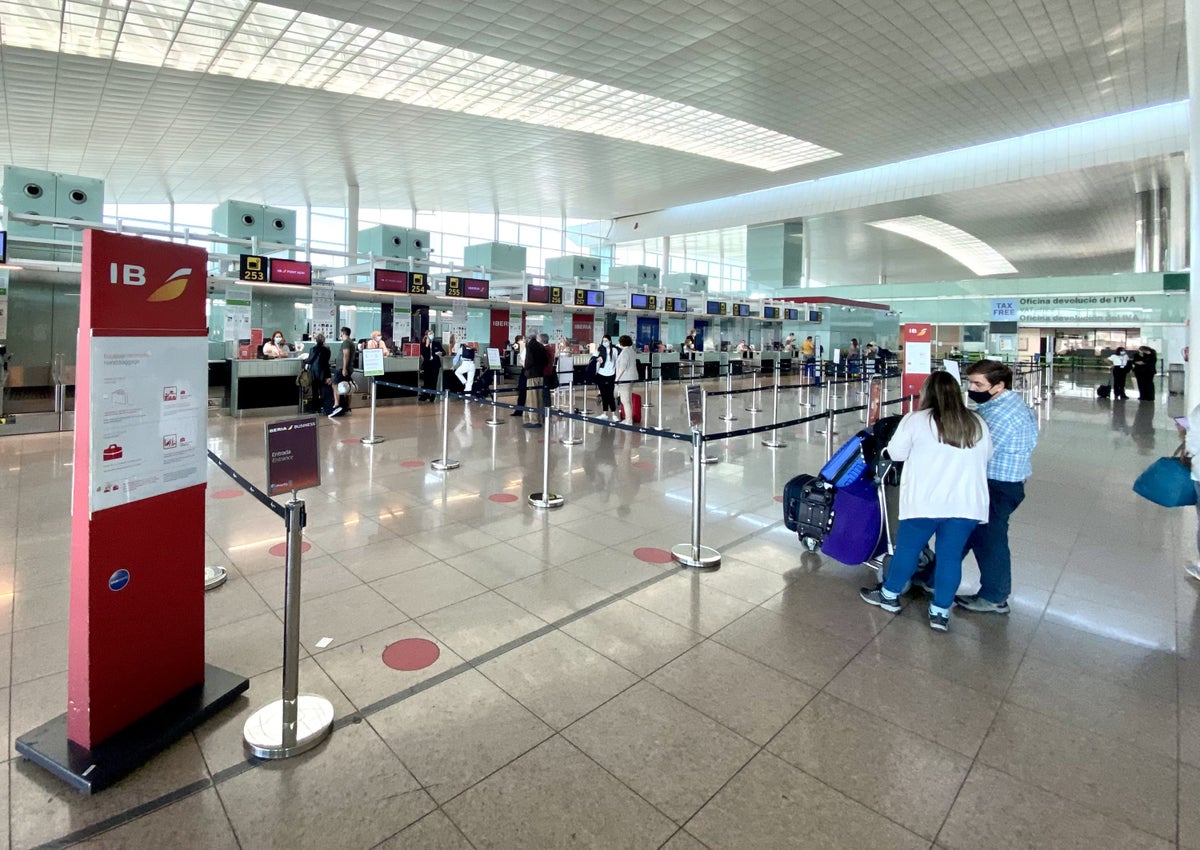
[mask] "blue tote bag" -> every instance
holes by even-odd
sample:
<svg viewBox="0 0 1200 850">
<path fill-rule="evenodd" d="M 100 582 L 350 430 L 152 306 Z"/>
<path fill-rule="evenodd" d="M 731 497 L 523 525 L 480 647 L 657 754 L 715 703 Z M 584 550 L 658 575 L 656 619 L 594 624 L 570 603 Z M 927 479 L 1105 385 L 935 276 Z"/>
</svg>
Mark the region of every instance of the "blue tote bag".
<svg viewBox="0 0 1200 850">
<path fill-rule="evenodd" d="M 1160 457 L 1138 476 L 1132 488 L 1134 492 L 1150 501 L 1165 507 L 1183 507 L 1197 504 L 1196 491 L 1189 468 L 1185 463 L 1182 444 L 1175 454 L 1170 457 Z"/>
</svg>

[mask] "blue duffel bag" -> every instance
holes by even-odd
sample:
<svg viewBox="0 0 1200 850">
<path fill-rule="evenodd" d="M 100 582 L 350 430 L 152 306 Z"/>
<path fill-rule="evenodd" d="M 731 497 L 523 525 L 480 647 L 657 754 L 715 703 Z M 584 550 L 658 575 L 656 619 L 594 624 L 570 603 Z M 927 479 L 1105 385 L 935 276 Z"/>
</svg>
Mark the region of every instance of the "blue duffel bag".
<svg viewBox="0 0 1200 850">
<path fill-rule="evenodd" d="M 1183 507 L 1197 504 L 1196 489 L 1191 477 L 1191 473 L 1183 458 L 1183 446 L 1172 457 L 1161 457 L 1140 474 L 1133 485 L 1133 491 L 1147 500 L 1165 507 Z"/>
</svg>

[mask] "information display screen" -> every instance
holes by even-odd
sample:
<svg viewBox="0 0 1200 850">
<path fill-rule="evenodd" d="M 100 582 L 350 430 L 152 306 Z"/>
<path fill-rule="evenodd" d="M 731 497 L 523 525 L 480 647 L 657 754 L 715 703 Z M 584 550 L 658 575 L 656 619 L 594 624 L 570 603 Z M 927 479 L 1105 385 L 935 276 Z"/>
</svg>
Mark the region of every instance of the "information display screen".
<svg viewBox="0 0 1200 850">
<path fill-rule="evenodd" d="M 310 262 L 275 258 L 270 258 L 269 263 L 269 282 L 276 283 L 302 285 L 312 285 L 312 266 Z"/>
<path fill-rule="evenodd" d="M 409 277 L 407 272 L 376 269 L 374 273 L 374 289 L 378 291 L 400 293 L 407 293 L 409 289 Z"/>
<path fill-rule="evenodd" d="M 795 321 L 799 319 L 799 310 L 791 308 L 785 308 L 785 319 L 791 321 Z"/>
<path fill-rule="evenodd" d="M 239 262 L 239 279 L 244 281 L 259 282 L 267 282 L 268 261 L 266 257 L 257 255 L 240 255 Z"/>
<path fill-rule="evenodd" d="M 735 304 L 735 315 L 739 317 L 750 317 L 750 304 Z"/>
<path fill-rule="evenodd" d="M 428 285 L 425 273 L 412 273 L 409 282 L 409 290 L 410 294 L 428 294 Z"/>
<path fill-rule="evenodd" d="M 446 283 L 446 295 L 450 297 L 462 297 L 487 299 L 489 292 L 489 281 L 482 279 L 465 278 L 449 276 Z"/>
<path fill-rule="evenodd" d="M 604 307 L 604 290 L 582 289 L 576 289 L 574 299 L 575 306 L 579 306 Z"/>
<path fill-rule="evenodd" d="M 562 304 L 562 287 L 545 285 L 529 284 L 527 288 L 527 295 L 526 300 L 532 303 L 553 304 Z"/>
<path fill-rule="evenodd" d="M 711 315 L 719 315 L 723 316 L 727 315 L 728 309 L 728 303 L 721 301 L 707 301 L 706 306 L 706 314 Z"/>
<path fill-rule="evenodd" d="M 780 318 L 780 308 L 777 307 L 763 306 L 763 317 L 766 319 L 776 319 Z"/>
<path fill-rule="evenodd" d="M 640 294 L 635 293 L 630 295 L 630 305 L 631 309 L 638 309 L 657 310 L 657 296 L 654 295 Z"/>
<path fill-rule="evenodd" d="M 665 297 L 665 310 L 669 312 L 687 312 L 687 301 L 685 298 L 673 297 Z"/>
</svg>

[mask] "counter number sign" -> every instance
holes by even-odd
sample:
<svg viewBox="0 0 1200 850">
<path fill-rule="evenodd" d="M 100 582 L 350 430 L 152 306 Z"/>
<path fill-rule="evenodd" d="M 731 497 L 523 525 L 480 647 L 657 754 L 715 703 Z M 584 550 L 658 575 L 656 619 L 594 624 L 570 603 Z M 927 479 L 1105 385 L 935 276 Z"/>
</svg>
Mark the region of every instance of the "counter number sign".
<svg viewBox="0 0 1200 850">
<path fill-rule="evenodd" d="M 417 273 L 415 272 L 411 274 L 409 284 L 409 294 L 428 294 L 428 287 L 426 275 L 423 273 Z"/>
<path fill-rule="evenodd" d="M 267 282 L 268 258 L 258 255 L 240 255 L 239 262 L 239 278 L 244 281 L 257 282 Z"/>
</svg>

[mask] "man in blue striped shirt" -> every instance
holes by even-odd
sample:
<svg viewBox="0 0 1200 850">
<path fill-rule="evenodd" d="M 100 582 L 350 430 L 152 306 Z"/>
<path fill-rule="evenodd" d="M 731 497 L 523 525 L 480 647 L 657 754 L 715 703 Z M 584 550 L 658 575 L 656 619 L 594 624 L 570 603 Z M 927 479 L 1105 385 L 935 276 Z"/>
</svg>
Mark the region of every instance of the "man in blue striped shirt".
<svg viewBox="0 0 1200 850">
<path fill-rule="evenodd" d="M 993 444 L 993 454 L 988 464 L 987 473 L 990 503 L 988 521 L 977 526 L 968 539 L 967 550 L 973 550 L 980 570 L 981 584 L 978 594 L 955 596 L 956 605 L 970 611 L 1001 614 L 1009 614 L 1008 598 L 1011 592 L 1011 555 L 1008 538 L 1009 519 L 1024 499 L 1024 482 L 1032 473 L 1031 456 L 1036 446 L 1038 434 L 1036 418 L 1019 395 L 1011 391 L 1013 373 L 1009 367 L 997 361 L 981 360 L 967 368 L 968 397 L 977 404 L 976 410 L 987 423 Z"/>
</svg>

